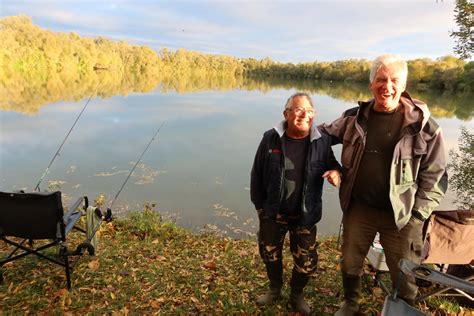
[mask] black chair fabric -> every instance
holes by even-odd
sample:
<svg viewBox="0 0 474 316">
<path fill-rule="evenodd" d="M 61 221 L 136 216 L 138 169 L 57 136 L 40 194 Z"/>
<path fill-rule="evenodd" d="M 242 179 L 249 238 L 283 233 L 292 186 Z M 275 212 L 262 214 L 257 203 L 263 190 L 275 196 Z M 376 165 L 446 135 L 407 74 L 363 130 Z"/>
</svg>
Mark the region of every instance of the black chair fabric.
<svg viewBox="0 0 474 316">
<path fill-rule="evenodd" d="M 62 226 L 63 208 L 61 200 L 61 191 L 49 193 L 16 193 L 0 192 L 0 235 L 31 239 L 60 239 L 64 241 L 64 226 Z"/>
</svg>

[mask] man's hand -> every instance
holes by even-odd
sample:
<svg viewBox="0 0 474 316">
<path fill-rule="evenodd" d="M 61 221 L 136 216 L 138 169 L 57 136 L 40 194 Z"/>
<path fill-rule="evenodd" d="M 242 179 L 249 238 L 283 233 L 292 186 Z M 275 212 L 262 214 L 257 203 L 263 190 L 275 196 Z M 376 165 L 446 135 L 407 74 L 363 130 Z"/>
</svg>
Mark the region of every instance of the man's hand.
<svg viewBox="0 0 474 316">
<path fill-rule="evenodd" d="M 322 177 L 327 179 L 329 183 L 336 187 L 339 187 L 341 182 L 341 175 L 339 171 L 337 170 L 327 170 L 322 176 Z"/>
</svg>

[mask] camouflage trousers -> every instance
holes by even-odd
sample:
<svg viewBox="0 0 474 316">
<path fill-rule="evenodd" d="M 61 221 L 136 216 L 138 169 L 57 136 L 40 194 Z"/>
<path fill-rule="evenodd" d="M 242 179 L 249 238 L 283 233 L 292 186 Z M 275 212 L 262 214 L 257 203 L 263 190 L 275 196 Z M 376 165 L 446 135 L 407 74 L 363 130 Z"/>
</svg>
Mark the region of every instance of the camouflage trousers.
<svg viewBox="0 0 474 316">
<path fill-rule="evenodd" d="M 294 263 L 293 271 L 308 276 L 313 276 L 316 272 L 318 259 L 317 248 L 318 244 L 316 240 L 317 229 L 315 224 L 311 227 L 302 227 L 297 225 L 297 219 L 286 216 L 279 215 L 274 219 L 264 216 L 260 216 L 258 238 L 259 252 L 262 259 L 266 265 L 281 262 L 285 236 L 289 231 L 290 247 Z"/>
</svg>

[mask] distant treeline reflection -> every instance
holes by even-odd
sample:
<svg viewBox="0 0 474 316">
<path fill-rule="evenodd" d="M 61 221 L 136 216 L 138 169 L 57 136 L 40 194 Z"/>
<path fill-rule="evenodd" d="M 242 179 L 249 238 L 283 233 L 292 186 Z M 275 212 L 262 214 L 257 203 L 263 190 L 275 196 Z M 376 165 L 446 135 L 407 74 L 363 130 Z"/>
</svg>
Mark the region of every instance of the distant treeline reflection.
<svg viewBox="0 0 474 316">
<path fill-rule="evenodd" d="M 313 95 L 326 95 L 336 99 L 340 99 L 356 105 L 357 101 L 371 98 L 367 85 L 352 83 L 274 78 L 256 78 L 231 75 L 214 75 L 184 74 L 178 77 L 174 76 L 149 76 L 131 78 L 127 76 L 118 76 L 110 71 L 93 71 L 81 80 L 73 81 L 64 80 L 59 76 L 49 76 L 44 80 L 17 81 L 15 85 L 2 86 L 5 98 L 0 101 L 0 110 L 34 114 L 43 106 L 52 103 L 62 101 L 78 101 L 89 96 L 107 98 L 117 95 L 125 96 L 132 92 L 148 92 L 154 90 L 164 93 L 171 92 L 186 93 L 202 91 L 231 91 L 237 89 L 245 91 L 257 90 L 266 92 L 276 89 L 294 89 L 300 91 L 305 91 Z M 435 117 L 456 117 L 463 120 L 469 120 L 473 117 L 474 111 L 473 101 L 474 95 L 465 93 L 451 94 L 452 93 L 416 92 L 412 96 L 428 103 L 431 111 Z"/>
<path fill-rule="evenodd" d="M 146 46 L 134 46 L 124 42 L 115 42 L 102 38 L 83 38 L 74 33 L 56 33 L 34 26 L 28 16 L 6 17 L 0 21 L 0 110 L 35 114 L 41 106 L 58 101 L 78 101 L 89 96 L 106 98 L 116 95 L 126 95 L 132 92 L 148 92 L 154 90 L 163 92 L 174 91 L 181 93 L 200 91 L 260 90 L 267 91 L 280 88 L 301 90 L 314 94 L 326 95 L 351 102 L 370 99 L 367 83 L 369 62 L 365 60 L 351 60 L 331 62 L 316 62 L 293 65 L 275 62 L 268 58 L 261 60 L 251 58 L 241 59 L 230 56 L 205 54 L 183 50 L 173 52 L 163 49 L 157 53 Z M 428 103 L 434 115 L 438 117 L 457 117 L 464 120 L 472 119 L 473 112 L 474 62 L 467 63 L 450 55 L 434 61 L 423 59 L 409 61 L 409 91 L 416 97 Z"/>
</svg>

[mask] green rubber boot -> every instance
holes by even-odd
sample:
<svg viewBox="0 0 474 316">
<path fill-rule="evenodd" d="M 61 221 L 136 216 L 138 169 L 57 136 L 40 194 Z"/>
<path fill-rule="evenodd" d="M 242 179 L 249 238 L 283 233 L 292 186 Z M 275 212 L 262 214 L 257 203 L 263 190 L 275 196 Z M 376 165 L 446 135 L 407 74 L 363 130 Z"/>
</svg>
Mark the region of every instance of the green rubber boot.
<svg viewBox="0 0 474 316">
<path fill-rule="evenodd" d="M 356 315 L 359 311 L 360 307 L 358 301 L 360 294 L 361 282 L 361 278 L 358 276 L 349 276 L 343 274 L 344 299 L 344 301 L 340 309 L 333 315 L 338 316 L 352 316 Z"/>
<path fill-rule="evenodd" d="M 304 314 L 305 315 L 311 315 L 311 310 L 304 298 L 303 292 L 305 287 L 309 280 L 309 277 L 305 274 L 299 273 L 293 270 L 292 277 L 290 283 L 291 287 L 290 300 L 290 304 L 292 308 L 296 311 Z"/>
<path fill-rule="evenodd" d="M 257 304 L 262 306 L 267 305 L 269 305 L 273 303 L 281 298 L 281 288 L 273 288 L 270 286 L 266 293 L 262 295 L 257 298 Z"/>
<path fill-rule="evenodd" d="M 256 301 L 257 305 L 267 305 L 271 304 L 277 300 L 281 298 L 281 291 L 283 283 L 283 269 L 281 260 L 276 262 L 266 263 L 266 269 L 268 278 L 270 282 L 269 288 L 266 293 L 258 297 Z"/>
</svg>

